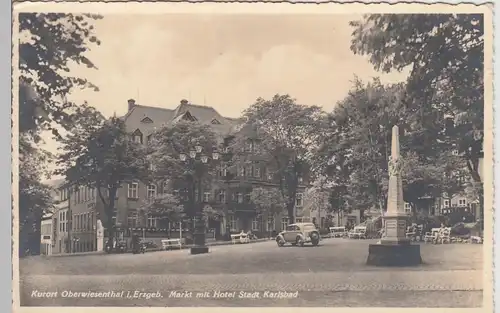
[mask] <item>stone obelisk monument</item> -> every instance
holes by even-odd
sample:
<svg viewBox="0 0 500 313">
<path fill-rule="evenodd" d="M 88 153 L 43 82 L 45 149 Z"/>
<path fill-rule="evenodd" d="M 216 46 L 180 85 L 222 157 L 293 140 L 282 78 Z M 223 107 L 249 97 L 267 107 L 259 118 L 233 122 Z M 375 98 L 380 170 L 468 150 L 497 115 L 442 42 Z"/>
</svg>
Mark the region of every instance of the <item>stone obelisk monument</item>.
<svg viewBox="0 0 500 313">
<path fill-rule="evenodd" d="M 410 244 L 410 240 L 406 237 L 406 228 L 408 216 L 405 212 L 404 207 L 402 177 L 402 160 L 400 154 L 399 131 L 398 125 L 392 128 L 391 153 L 391 157 L 388 164 L 389 174 L 389 181 L 387 201 L 387 211 L 383 218 L 384 220 L 384 235 L 379 244 L 369 245 L 369 254 L 367 263 L 371 265 L 388 266 L 400 266 L 417 265 L 421 263 L 420 250 L 420 246 Z"/>
</svg>

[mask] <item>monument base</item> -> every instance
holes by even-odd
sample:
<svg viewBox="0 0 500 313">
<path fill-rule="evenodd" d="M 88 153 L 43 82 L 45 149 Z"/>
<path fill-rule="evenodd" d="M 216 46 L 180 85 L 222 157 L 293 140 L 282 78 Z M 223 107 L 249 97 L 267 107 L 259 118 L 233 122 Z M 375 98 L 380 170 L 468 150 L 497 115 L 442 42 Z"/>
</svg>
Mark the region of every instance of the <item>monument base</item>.
<svg viewBox="0 0 500 313">
<path fill-rule="evenodd" d="M 396 267 L 411 266 L 416 266 L 422 264 L 422 260 L 420 252 L 420 245 L 414 245 L 407 243 L 400 244 L 394 243 L 389 243 L 376 244 L 369 244 L 369 254 L 367 260 L 367 265 L 382 266 L 392 266 Z"/>
<path fill-rule="evenodd" d="M 195 247 L 191 247 L 190 251 L 192 255 L 208 253 L 209 251 L 209 247 L 207 246 L 193 246 Z"/>
<path fill-rule="evenodd" d="M 387 238 L 382 238 L 380 241 L 381 244 L 392 245 L 407 245 L 411 243 L 410 239 L 408 238 L 400 238 L 396 237 L 390 238 L 392 237 L 385 237 Z"/>
</svg>

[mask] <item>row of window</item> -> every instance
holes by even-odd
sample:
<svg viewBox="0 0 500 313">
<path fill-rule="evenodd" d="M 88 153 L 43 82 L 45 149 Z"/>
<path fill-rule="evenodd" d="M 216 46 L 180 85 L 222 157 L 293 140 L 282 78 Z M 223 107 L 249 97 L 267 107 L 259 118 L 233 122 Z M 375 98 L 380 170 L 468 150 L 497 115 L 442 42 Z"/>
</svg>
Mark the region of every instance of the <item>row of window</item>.
<svg viewBox="0 0 500 313">
<path fill-rule="evenodd" d="M 242 152 L 260 152 L 260 144 L 258 140 L 253 140 L 249 139 L 246 143 L 241 149 Z M 142 144 L 144 142 L 143 138 L 143 134 L 139 131 L 141 130 L 136 130 L 132 136 L 132 140 L 133 142 Z M 214 119 L 211 124 L 219 124 L 221 123 Z M 150 141 L 151 137 L 151 135 L 150 135 L 146 137 L 146 142 Z M 230 148 L 225 146 L 224 151 L 225 152 L 229 152 Z"/>
<path fill-rule="evenodd" d="M 215 200 L 221 203 L 226 203 L 226 190 L 221 190 L 215 191 L 215 199 L 212 199 L 212 192 L 203 192 L 203 202 L 209 202 Z M 139 183 L 133 182 L 128 184 L 127 197 L 131 199 L 139 199 Z M 242 192 L 237 192 L 232 194 L 233 198 L 232 200 L 238 203 L 251 203 L 251 197 L 250 193 L 243 194 Z M 146 189 L 146 197 L 149 199 L 154 199 L 157 195 L 157 186 L 154 184 L 149 184 Z M 303 207 L 303 193 L 297 193 L 296 198 L 296 207 Z M 173 194 L 180 197 L 181 199 L 185 199 L 185 196 L 188 190 L 174 190 Z M 164 185 L 164 190 L 167 190 L 167 186 Z M 195 196 L 197 197 L 197 193 Z"/>
<path fill-rule="evenodd" d="M 458 202 L 458 206 L 460 207 L 464 207 L 468 206 L 467 201 L 466 199 L 459 199 Z M 446 208 L 450 207 L 450 205 L 451 201 L 449 200 L 444 200 L 443 206 Z"/>
<path fill-rule="evenodd" d="M 466 207 L 468 206 L 467 201 L 466 199 L 459 199 L 458 202 L 458 207 Z M 405 202 L 404 207 L 406 213 L 411 212 L 411 206 L 410 204 Z M 444 200 L 443 203 L 443 207 L 445 208 L 449 208 L 451 203 L 450 200 Z"/>
<path fill-rule="evenodd" d="M 146 223 L 145 227 L 150 228 L 162 228 L 162 225 L 160 225 L 160 220 L 161 222 L 162 218 L 150 216 L 149 215 L 146 219 Z M 137 215 L 131 215 L 133 216 L 129 216 L 127 222 L 127 226 L 130 228 L 141 227 L 143 226 L 140 222 Z M 169 222 L 169 229 L 171 224 Z"/>
<path fill-rule="evenodd" d="M 260 141 L 256 140 L 249 139 L 248 141 L 247 139 L 245 146 L 241 148 L 242 152 L 253 152 L 257 153 L 260 152 Z"/>
<path fill-rule="evenodd" d="M 58 224 L 59 232 L 66 232 L 68 228 L 68 226 L 67 211 L 65 210 L 61 211 L 59 211 L 58 218 Z"/>
<path fill-rule="evenodd" d="M 78 240 L 73 243 L 73 251 L 74 253 L 83 252 L 95 251 L 96 247 L 96 245 L 95 241 L 84 241 Z"/>
<path fill-rule="evenodd" d="M 275 231 L 275 219 L 271 218 L 267 219 L 267 226 L 262 218 L 253 218 L 251 225 L 253 231 Z M 155 228 L 168 227 L 168 229 L 178 229 L 178 223 L 172 222 L 168 222 L 166 226 L 160 225 L 162 218 L 151 216 L 147 216 L 146 223 L 145 227 L 150 228 Z M 139 221 L 136 215 L 128 216 L 128 227 L 131 228 L 140 227 L 142 226 Z M 237 220 L 234 215 L 230 215 L 227 221 L 232 231 L 236 231 L 238 229 L 237 224 Z M 281 219 L 281 229 L 285 229 L 289 223 L 289 219 L 285 217 Z M 298 217 L 297 222 L 302 221 Z"/>
<path fill-rule="evenodd" d="M 94 223 L 94 212 L 86 212 L 84 213 L 75 214 L 74 213 L 73 218 L 72 230 L 79 231 L 89 231 L 93 229 Z"/>
<path fill-rule="evenodd" d="M 274 176 L 271 170 L 266 173 L 261 172 L 265 172 L 265 168 L 264 171 L 261 166 L 257 165 L 249 165 L 245 166 L 238 166 L 237 171 L 236 170 L 238 176 L 243 177 L 265 178 L 268 180 L 273 180 Z M 253 140 L 248 140 L 245 146 L 241 148 L 243 152 L 259 152 L 260 148 L 259 141 Z M 133 141 L 137 143 L 143 143 L 143 137 L 141 133 L 136 131 L 133 137 Z M 218 172 L 218 176 L 222 177 L 226 177 L 228 172 L 226 166 L 221 166 Z M 223 152 L 228 153 L 231 148 L 225 147 Z M 299 177 L 299 183 L 302 183 L 302 179 L 303 178 Z M 154 170 L 152 166 L 150 166 L 150 170 Z M 148 138 L 149 141 L 149 135 Z"/>
<path fill-rule="evenodd" d="M 96 190 L 95 188 L 91 188 L 87 186 L 81 186 L 72 192 L 71 191 L 72 187 L 69 187 L 63 188 L 58 191 L 58 195 L 60 200 L 63 201 L 70 200 L 68 199 L 72 198 L 74 204 L 86 202 L 90 200 L 92 200 L 96 198 Z"/>
<path fill-rule="evenodd" d="M 92 230 L 94 225 L 94 212 L 84 212 L 86 213 L 73 214 L 73 220 L 72 230 L 77 230 L 81 231 L 86 230 Z M 68 224 L 68 210 L 63 210 L 58 212 L 58 226 L 59 232 L 67 232 L 69 227 Z M 46 226 L 51 229 L 51 225 L 41 225 Z"/>
<path fill-rule="evenodd" d="M 255 165 L 247 165 L 245 166 L 241 165 L 237 165 L 237 176 L 240 177 L 264 178 L 270 181 L 274 181 L 274 173 L 270 169 L 262 168 L 261 166 L 253 164 Z M 227 171 L 224 167 L 223 169 L 219 171 L 219 176 L 227 176 Z M 298 182 L 303 184 L 303 178 L 298 176 Z"/>
</svg>

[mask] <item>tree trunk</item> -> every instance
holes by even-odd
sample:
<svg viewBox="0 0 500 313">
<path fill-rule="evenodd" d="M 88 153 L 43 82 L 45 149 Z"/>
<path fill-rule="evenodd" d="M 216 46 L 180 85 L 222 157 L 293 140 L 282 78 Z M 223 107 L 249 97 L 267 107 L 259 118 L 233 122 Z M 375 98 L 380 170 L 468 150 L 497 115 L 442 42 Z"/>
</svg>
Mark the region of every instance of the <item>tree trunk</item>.
<svg viewBox="0 0 500 313">
<path fill-rule="evenodd" d="M 230 233 L 231 231 L 231 225 L 230 225 L 228 217 L 229 217 L 229 205 L 228 201 L 229 193 L 229 183 L 226 183 L 226 188 L 224 202 L 224 212 L 225 226 L 224 224 L 225 230 L 225 236 L 224 234 L 225 240 L 230 241 L 231 239 Z"/>
<path fill-rule="evenodd" d="M 107 219 L 106 224 L 108 233 L 108 237 L 107 246 L 110 252 L 112 250 L 113 246 L 113 242 L 114 236 L 115 226 L 113 222 L 114 208 L 116 193 L 116 189 L 110 189 L 109 192 L 110 196 L 109 197 L 109 202 L 107 207 L 106 210 Z"/>
<path fill-rule="evenodd" d="M 113 247 L 114 233 L 114 227 L 112 218 L 108 218 L 106 225 L 106 227 L 108 232 L 108 236 L 107 247 L 109 251 L 112 251 Z"/>
<path fill-rule="evenodd" d="M 294 206 L 295 208 L 294 203 L 287 203 L 287 210 L 289 222 L 289 224 L 291 224 L 295 223 Z"/>
</svg>

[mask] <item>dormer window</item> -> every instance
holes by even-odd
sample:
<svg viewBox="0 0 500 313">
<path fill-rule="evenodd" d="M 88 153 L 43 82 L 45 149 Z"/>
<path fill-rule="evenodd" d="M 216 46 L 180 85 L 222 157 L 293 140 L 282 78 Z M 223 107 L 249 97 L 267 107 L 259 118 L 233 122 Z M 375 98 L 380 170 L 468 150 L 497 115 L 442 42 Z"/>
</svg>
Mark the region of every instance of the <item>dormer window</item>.
<svg viewBox="0 0 500 313">
<path fill-rule="evenodd" d="M 211 122 L 211 124 L 216 125 L 220 125 L 221 124 L 217 119 L 213 119 Z"/>
<path fill-rule="evenodd" d="M 141 123 L 153 123 L 153 120 L 152 119 L 148 117 L 144 117 L 141 121 Z"/>
<path fill-rule="evenodd" d="M 143 143 L 143 136 L 140 130 L 138 128 L 132 135 L 133 142 L 138 143 Z"/>
<path fill-rule="evenodd" d="M 182 119 L 185 120 L 193 122 L 197 121 L 197 119 L 188 112 L 187 112 L 183 115 Z"/>
</svg>

